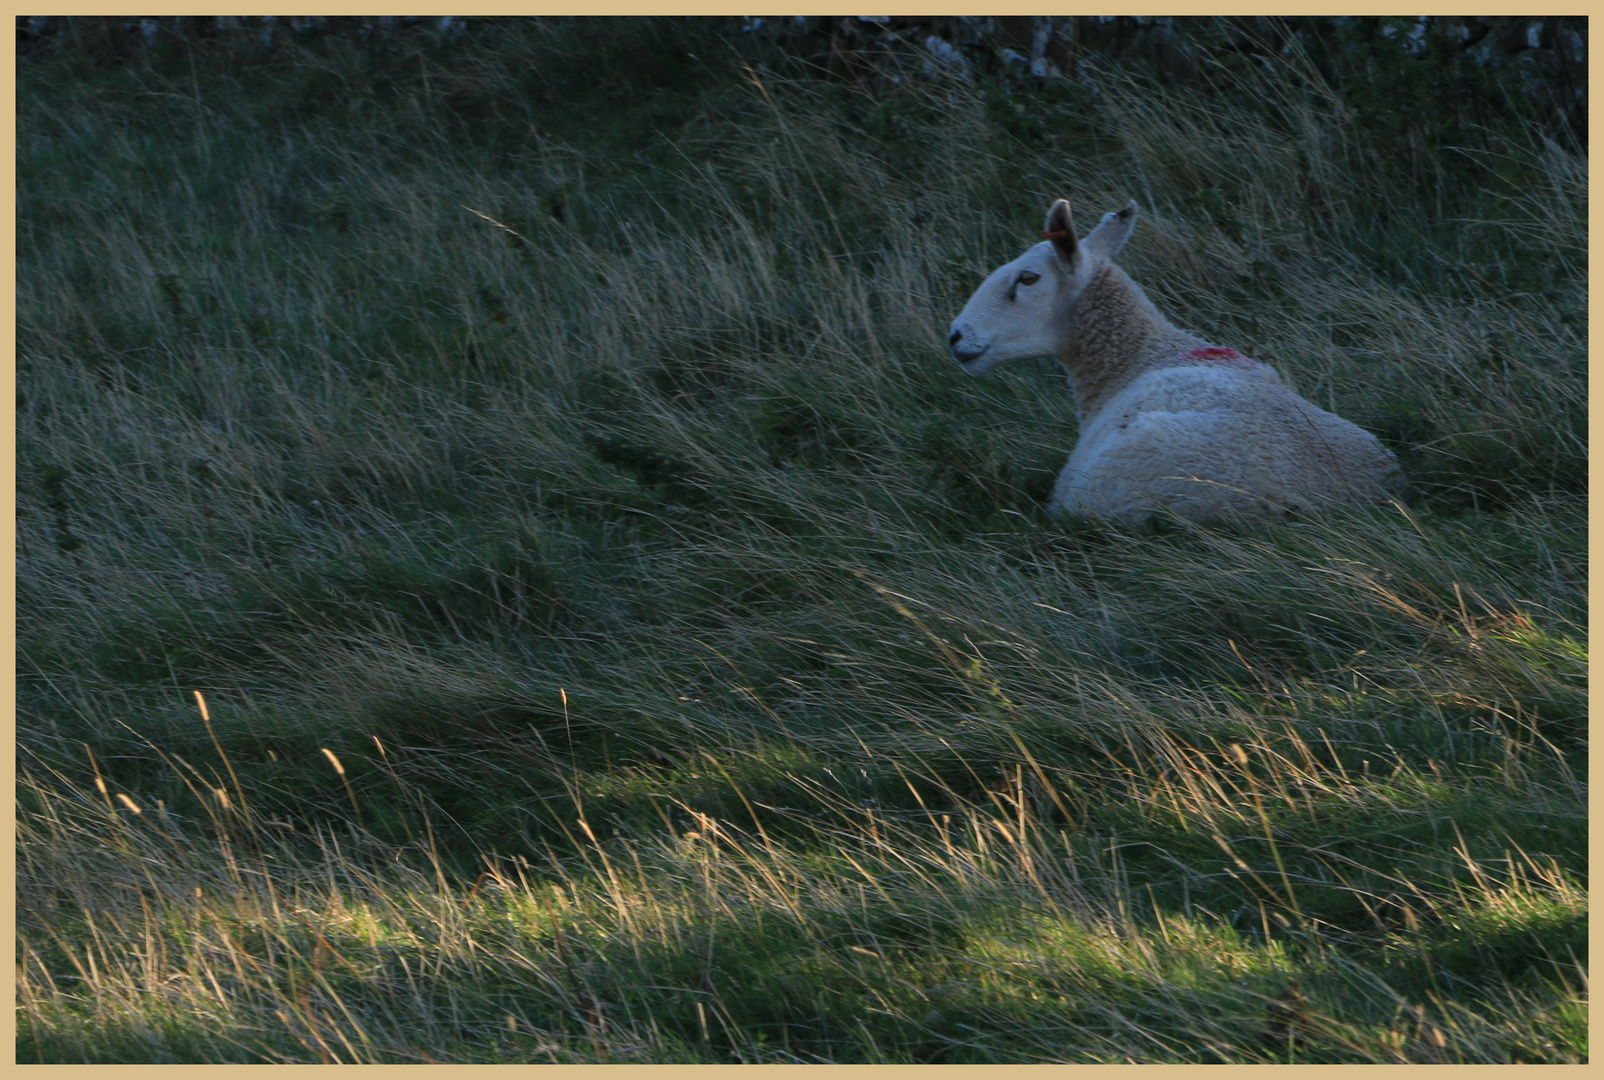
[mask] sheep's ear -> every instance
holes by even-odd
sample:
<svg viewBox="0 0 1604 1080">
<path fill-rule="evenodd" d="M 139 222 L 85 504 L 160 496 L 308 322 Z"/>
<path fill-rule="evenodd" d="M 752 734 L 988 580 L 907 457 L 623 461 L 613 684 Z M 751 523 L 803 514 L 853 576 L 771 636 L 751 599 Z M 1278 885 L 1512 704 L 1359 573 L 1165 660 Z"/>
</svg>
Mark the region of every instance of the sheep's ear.
<svg viewBox="0 0 1604 1080">
<path fill-rule="evenodd" d="M 1069 270 L 1073 271 L 1079 260 L 1079 247 L 1071 216 L 1070 207 L 1067 200 L 1060 199 L 1055 202 L 1048 213 L 1044 229 L 1044 238 L 1050 240 L 1058 257 Z"/>
<path fill-rule="evenodd" d="M 1137 215 L 1137 204 L 1133 201 L 1120 211 L 1103 215 L 1102 222 L 1082 241 L 1082 247 L 1086 252 L 1111 260 L 1122 250 L 1134 229 Z"/>
</svg>

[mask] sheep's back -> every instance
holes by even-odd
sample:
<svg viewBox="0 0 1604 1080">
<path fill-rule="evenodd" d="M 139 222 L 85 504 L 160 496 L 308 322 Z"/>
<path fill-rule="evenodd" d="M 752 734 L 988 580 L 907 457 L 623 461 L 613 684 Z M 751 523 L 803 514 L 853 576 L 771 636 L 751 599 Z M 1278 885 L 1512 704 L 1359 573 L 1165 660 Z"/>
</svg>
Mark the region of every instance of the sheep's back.
<svg viewBox="0 0 1604 1080">
<path fill-rule="evenodd" d="M 1079 443 L 1059 479 L 1049 509 L 1123 518 L 1144 516 L 1160 505 L 1194 521 L 1239 515 L 1258 516 L 1338 502 L 1361 502 L 1384 498 L 1397 462 L 1370 433 L 1296 395 L 1266 366 L 1243 367 L 1175 367 L 1145 373 L 1084 425 Z"/>
</svg>

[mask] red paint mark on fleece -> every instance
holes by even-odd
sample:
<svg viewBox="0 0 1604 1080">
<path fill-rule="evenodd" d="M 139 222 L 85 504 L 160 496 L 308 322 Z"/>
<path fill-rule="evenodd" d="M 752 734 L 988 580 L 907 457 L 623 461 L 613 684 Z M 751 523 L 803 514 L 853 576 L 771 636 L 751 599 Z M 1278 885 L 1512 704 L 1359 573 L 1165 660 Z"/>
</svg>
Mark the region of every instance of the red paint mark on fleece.
<svg viewBox="0 0 1604 1080">
<path fill-rule="evenodd" d="M 1182 355 L 1181 359 L 1205 361 L 1224 364 L 1228 366 L 1248 368 L 1256 366 L 1256 362 L 1242 356 L 1230 348 L 1210 346 L 1201 346 Z"/>
</svg>

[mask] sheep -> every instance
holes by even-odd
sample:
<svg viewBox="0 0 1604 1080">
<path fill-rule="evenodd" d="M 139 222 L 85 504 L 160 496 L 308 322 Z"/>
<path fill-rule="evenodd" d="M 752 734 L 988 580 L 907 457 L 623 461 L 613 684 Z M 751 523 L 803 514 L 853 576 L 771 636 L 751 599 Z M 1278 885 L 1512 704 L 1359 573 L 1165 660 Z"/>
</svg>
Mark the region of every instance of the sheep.
<svg viewBox="0 0 1604 1080">
<path fill-rule="evenodd" d="M 1108 215 L 1082 240 L 1077 240 L 1068 201 L 1060 199 L 1049 209 L 1043 241 L 990 274 L 951 325 L 951 354 L 967 374 L 980 375 L 1008 361 L 1051 356 L 1061 362 L 1077 399 L 1080 435 L 1047 505 L 1048 514 L 1107 519 L 1126 524 L 1141 524 L 1160 510 L 1197 523 L 1274 516 L 1331 505 L 1386 501 L 1401 495 L 1404 483 L 1396 459 L 1373 435 L 1307 401 L 1287 387 L 1273 369 L 1226 347 L 1216 346 L 1171 325 L 1114 259 L 1128 241 L 1136 223 L 1136 202 Z"/>
</svg>

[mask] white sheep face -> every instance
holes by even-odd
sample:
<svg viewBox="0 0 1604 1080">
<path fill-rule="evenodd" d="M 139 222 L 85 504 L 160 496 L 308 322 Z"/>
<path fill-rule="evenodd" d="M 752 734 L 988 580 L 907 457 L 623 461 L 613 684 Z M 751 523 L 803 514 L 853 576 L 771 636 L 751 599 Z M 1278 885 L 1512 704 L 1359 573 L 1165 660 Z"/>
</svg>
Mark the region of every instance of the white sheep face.
<svg viewBox="0 0 1604 1080">
<path fill-rule="evenodd" d="M 1071 305 L 1090 280 L 1097 260 L 1111 259 L 1122 248 L 1135 225 L 1135 202 L 1118 212 L 1105 215 L 1098 227 L 1081 242 L 1076 238 L 1067 201 L 1058 200 L 1047 215 L 1046 233 L 1051 239 L 1038 244 L 987 277 L 952 324 L 949 340 L 953 355 L 965 372 L 978 376 L 1005 362 L 1055 356 L 1062 352 L 1061 329 Z"/>
<path fill-rule="evenodd" d="M 952 355 L 967 373 L 978 375 L 1004 362 L 1055 355 L 1059 348 L 1054 315 L 1077 290 L 1073 272 L 1066 272 L 1049 241 L 1030 248 L 1024 255 L 993 272 L 975 292 L 951 326 Z"/>
</svg>

